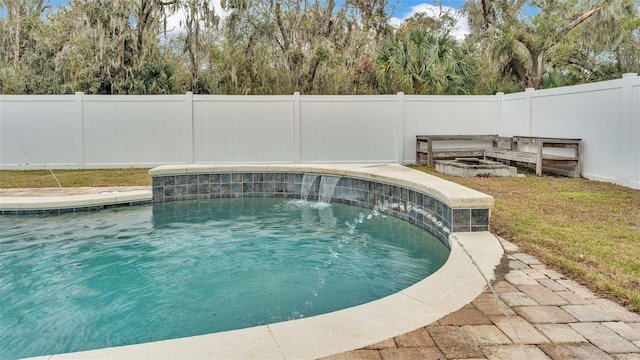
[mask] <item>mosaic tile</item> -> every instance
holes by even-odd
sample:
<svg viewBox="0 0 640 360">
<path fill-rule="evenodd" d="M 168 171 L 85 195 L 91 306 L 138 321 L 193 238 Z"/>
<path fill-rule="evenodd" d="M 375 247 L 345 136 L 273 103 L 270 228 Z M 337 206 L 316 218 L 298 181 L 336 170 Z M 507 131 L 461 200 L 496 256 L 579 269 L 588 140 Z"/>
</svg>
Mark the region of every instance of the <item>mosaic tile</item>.
<svg viewBox="0 0 640 360">
<path fill-rule="evenodd" d="M 286 180 L 285 179 L 284 173 L 275 173 L 274 176 L 274 181 L 277 183 L 282 183 Z"/>
<path fill-rule="evenodd" d="M 265 183 L 264 192 L 269 193 L 274 193 L 276 190 L 276 183 L 268 181 Z M 268 177 L 267 178 L 268 180 Z"/>
<path fill-rule="evenodd" d="M 286 173 L 285 176 L 285 182 L 288 183 L 294 183 L 295 181 L 295 174 L 291 173 Z"/>
<path fill-rule="evenodd" d="M 164 192 L 164 199 L 169 201 L 173 198 L 175 197 L 175 192 L 176 190 L 175 185 L 173 186 L 167 186 L 163 188 Z"/>
<path fill-rule="evenodd" d="M 401 199 L 402 188 L 397 186 L 393 186 L 392 189 L 392 195 L 395 199 L 397 201 L 393 201 L 396 202 Z"/>
<path fill-rule="evenodd" d="M 184 187 L 186 187 L 187 195 L 198 195 L 199 191 L 199 185 L 197 184 L 189 184 Z"/>
<path fill-rule="evenodd" d="M 471 224 L 472 226 L 483 225 L 488 225 L 489 223 L 489 210 L 487 209 L 472 209 L 471 212 Z"/>
<path fill-rule="evenodd" d="M 453 214 L 453 224 L 454 228 L 457 226 L 470 225 L 471 211 L 470 209 L 454 209 Z"/>
<path fill-rule="evenodd" d="M 209 184 L 209 174 L 198 174 L 197 176 L 198 180 L 198 184 Z"/>
</svg>

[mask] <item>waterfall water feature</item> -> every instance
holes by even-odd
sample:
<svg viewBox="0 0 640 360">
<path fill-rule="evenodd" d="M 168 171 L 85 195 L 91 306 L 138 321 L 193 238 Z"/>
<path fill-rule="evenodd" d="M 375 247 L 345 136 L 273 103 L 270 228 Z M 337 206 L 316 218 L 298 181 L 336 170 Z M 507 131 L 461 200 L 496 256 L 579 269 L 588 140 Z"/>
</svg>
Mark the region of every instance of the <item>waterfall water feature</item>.
<svg viewBox="0 0 640 360">
<path fill-rule="evenodd" d="M 307 201 L 309 193 L 318 175 L 314 174 L 304 174 L 303 176 L 301 192 L 301 199 L 305 201 Z"/>
<path fill-rule="evenodd" d="M 341 177 L 322 175 L 322 176 L 315 174 L 304 174 L 302 179 L 301 196 L 301 200 L 306 201 L 308 200 L 309 194 L 313 191 L 312 189 L 315 182 L 316 178 L 320 177 L 318 200 L 319 203 L 330 203 L 332 197 L 334 192 L 335 187 L 340 178 Z"/>
<path fill-rule="evenodd" d="M 330 203 L 336 185 L 340 178 L 335 176 L 322 176 L 320 181 L 320 185 L 318 202 L 323 203 Z"/>
</svg>

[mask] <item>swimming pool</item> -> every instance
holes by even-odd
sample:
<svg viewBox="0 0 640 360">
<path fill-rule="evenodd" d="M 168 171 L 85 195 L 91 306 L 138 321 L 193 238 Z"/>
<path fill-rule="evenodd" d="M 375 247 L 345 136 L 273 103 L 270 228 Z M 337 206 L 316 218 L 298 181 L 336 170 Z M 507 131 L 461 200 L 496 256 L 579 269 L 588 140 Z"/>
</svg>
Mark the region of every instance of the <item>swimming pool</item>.
<svg viewBox="0 0 640 360">
<path fill-rule="evenodd" d="M 189 200 L 135 207 L 111 209 L 100 212 L 51 216 L 0 217 L 4 234 L 0 246 L 0 278 L 4 279 L 2 310 L 0 314 L 0 358 L 16 358 L 134 344 L 224 331 L 308 317 L 362 304 L 392 294 L 410 286 L 434 272 L 446 261 L 449 251 L 440 241 L 408 223 L 384 214 L 342 204 L 329 204 L 277 198 L 228 198 L 224 199 Z"/>
<path fill-rule="evenodd" d="M 219 179 L 219 189 L 244 189 L 230 196 L 219 194 L 213 198 L 253 196 L 286 197 L 289 189 L 297 190 L 296 174 L 309 173 L 336 175 L 345 178 L 336 190 L 341 202 L 353 202 L 371 201 L 382 195 L 389 199 L 388 205 L 398 205 L 389 213 L 428 230 L 440 231 L 437 237 L 449 244 L 452 253 L 443 267 L 434 274 L 416 284 L 389 296 L 365 304 L 326 314 L 245 329 L 129 346 L 111 348 L 70 355 L 71 357 L 122 358 L 159 356 L 168 357 L 269 358 L 315 358 L 364 346 L 414 329 L 436 320 L 468 303 L 486 287 L 486 278 L 492 278 L 493 269 L 499 262 L 502 250 L 495 237 L 487 232 L 489 211 L 493 204 L 491 197 L 426 174 L 394 164 L 332 164 L 292 165 L 229 165 L 215 166 L 193 165 L 164 166 L 151 171 L 154 178 L 154 202 L 159 200 L 157 190 L 162 189 L 163 196 L 213 197 L 199 190 L 216 188 L 215 183 L 194 184 L 192 180 Z M 273 192 L 259 194 L 255 174 L 272 173 L 261 182 Z M 241 176 L 253 173 L 254 193 L 249 193 L 250 187 Z M 37 209 L 36 201 L 27 201 L 21 209 Z M 423 207 L 413 207 L 413 199 L 423 202 Z M 404 207 L 392 200 L 395 194 L 401 199 Z M 276 185 L 273 179 L 284 179 L 286 184 Z M 158 175 L 173 180 L 159 182 Z M 67 355 L 55 355 L 53 359 L 65 359 Z M 362 191 L 358 187 L 368 187 L 369 193 Z M 411 207 L 403 200 L 408 197 Z M 9 205 L 9 211 L 17 206 Z M 450 234 L 443 231 L 446 226 Z M 285 180 L 293 178 L 293 183 Z M 482 222 L 483 215 L 487 222 Z"/>
</svg>

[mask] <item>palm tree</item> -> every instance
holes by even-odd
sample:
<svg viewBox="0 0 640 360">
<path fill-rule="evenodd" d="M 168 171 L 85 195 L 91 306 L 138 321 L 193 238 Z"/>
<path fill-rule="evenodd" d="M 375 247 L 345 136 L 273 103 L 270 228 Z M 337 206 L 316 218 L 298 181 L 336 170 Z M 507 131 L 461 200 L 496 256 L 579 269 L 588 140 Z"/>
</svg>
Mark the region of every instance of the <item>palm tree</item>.
<svg viewBox="0 0 640 360">
<path fill-rule="evenodd" d="M 435 35 L 423 29 L 418 29 L 405 34 L 395 34 L 386 41 L 376 60 L 376 76 L 383 92 L 396 92 L 401 91 L 411 94 L 471 94 L 475 81 L 475 73 L 473 64 L 465 55 L 459 43 L 448 34 Z"/>
</svg>

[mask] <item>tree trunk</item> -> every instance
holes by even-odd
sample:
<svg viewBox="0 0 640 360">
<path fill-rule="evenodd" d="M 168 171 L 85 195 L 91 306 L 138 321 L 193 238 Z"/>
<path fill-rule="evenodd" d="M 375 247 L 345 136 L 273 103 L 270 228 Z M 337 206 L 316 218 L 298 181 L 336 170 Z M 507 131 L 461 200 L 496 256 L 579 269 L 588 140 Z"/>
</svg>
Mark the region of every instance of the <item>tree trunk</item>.
<svg viewBox="0 0 640 360">
<path fill-rule="evenodd" d="M 538 89 L 540 88 L 544 71 L 544 51 L 540 50 L 531 50 L 531 68 L 530 72 L 527 77 L 526 86 L 527 87 Z"/>
</svg>

